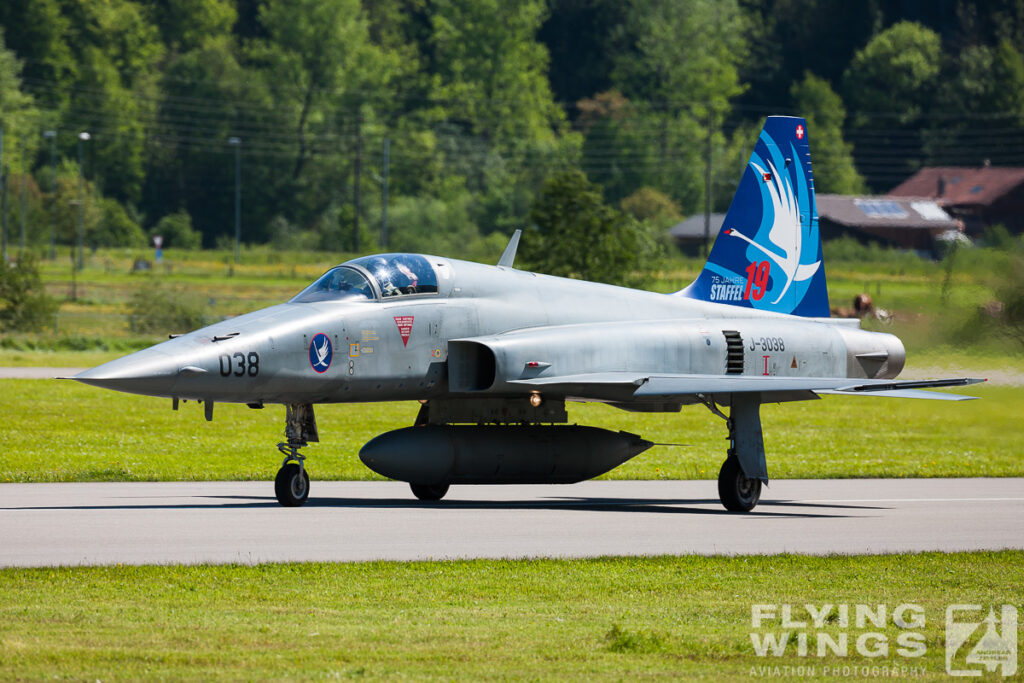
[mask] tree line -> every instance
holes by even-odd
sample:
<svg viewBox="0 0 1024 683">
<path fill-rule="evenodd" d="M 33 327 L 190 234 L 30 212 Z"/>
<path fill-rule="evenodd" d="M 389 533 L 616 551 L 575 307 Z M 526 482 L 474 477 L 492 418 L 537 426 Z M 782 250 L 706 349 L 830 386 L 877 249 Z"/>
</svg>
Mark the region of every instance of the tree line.
<svg viewBox="0 0 1024 683">
<path fill-rule="evenodd" d="M 495 250 L 512 230 L 551 212 L 535 205 L 549 187 L 599 188 L 601 200 L 653 230 L 704 209 L 708 193 L 714 209 L 726 207 L 764 114 L 795 113 L 808 117 L 818 191 L 851 193 L 887 190 L 923 164 L 1023 164 L 1024 152 L 1024 0 L 952 0 L 842 3 L 829 0 L 117 0 L 7 0 L 0 5 L 0 125 L 2 129 L 2 212 L 8 244 L 17 246 L 24 223 L 28 245 L 45 253 L 51 233 L 58 244 L 74 243 L 80 219 L 88 246 L 141 246 L 158 233 L 169 247 L 226 246 L 234 239 L 236 181 L 240 186 L 243 242 L 335 251 L 416 250 L 470 256 Z"/>
</svg>

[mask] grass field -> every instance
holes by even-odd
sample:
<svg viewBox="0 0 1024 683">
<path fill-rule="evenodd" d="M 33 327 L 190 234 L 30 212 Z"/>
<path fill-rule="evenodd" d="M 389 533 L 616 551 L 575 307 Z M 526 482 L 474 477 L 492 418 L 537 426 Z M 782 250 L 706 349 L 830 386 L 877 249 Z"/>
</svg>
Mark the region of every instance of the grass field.
<svg viewBox="0 0 1024 683">
<path fill-rule="evenodd" d="M 188 403 L 173 413 L 170 401 L 106 391 L 68 381 L 46 380 L 0 380 L 0 413 L 5 417 L 0 439 L 0 481 L 271 480 L 281 462 L 274 445 L 283 438 L 283 409 L 278 405 L 255 411 L 240 405 L 217 404 L 213 423 L 204 422 L 200 404 Z M 983 400 L 956 403 L 859 397 L 828 397 L 823 400 L 764 406 L 762 412 L 771 478 L 858 477 L 1024 476 L 1024 453 L 1020 445 L 1024 432 L 1024 387 L 979 386 L 962 390 Z M 655 447 L 605 476 L 611 478 L 644 479 L 715 479 L 726 449 L 724 423 L 701 406 L 688 407 L 678 414 L 635 414 L 596 404 L 568 404 L 573 422 L 638 433 L 655 442 L 689 445 Z M 412 402 L 317 406 L 317 419 L 322 441 L 306 449 L 313 479 L 378 479 L 357 458 L 358 449 L 377 433 L 412 424 L 419 405 Z"/>
<path fill-rule="evenodd" d="M 824 673 L 824 667 L 916 666 L 930 680 L 944 677 L 944 618 L 948 604 L 1019 605 L 1024 578 L 1024 552 L 857 557 L 683 557 L 570 560 L 166 567 L 0 570 L 0 676 L 8 680 L 241 679 L 433 678 L 438 679 L 679 679 L 732 680 L 756 677 L 759 667 L 817 666 L 816 679 L 850 678 Z M 845 629 L 834 615 L 821 629 L 809 628 L 811 657 L 797 657 L 791 644 L 783 656 L 756 656 L 750 633 L 782 632 L 777 620 L 752 629 L 752 605 L 793 605 L 796 620 L 806 605 L 850 605 L 850 624 Z M 848 633 L 849 655 L 817 657 L 814 636 L 819 630 L 835 638 Z M 923 609 L 925 623 L 905 630 L 894 625 L 893 610 L 906 603 Z M 855 624 L 856 605 L 885 606 L 885 627 Z M 872 651 L 881 639 L 891 644 L 888 656 L 868 659 L 854 645 L 863 633 L 881 634 L 868 642 Z M 927 652 L 911 659 L 897 654 L 898 636 L 913 631 Z"/>
</svg>

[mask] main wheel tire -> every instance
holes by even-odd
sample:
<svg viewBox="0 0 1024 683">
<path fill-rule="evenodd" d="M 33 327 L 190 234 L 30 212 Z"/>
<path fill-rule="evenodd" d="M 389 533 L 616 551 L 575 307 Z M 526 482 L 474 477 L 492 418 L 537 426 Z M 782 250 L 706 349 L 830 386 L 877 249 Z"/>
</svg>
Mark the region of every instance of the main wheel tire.
<svg viewBox="0 0 1024 683">
<path fill-rule="evenodd" d="M 721 502 L 727 510 L 735 512 L 748 512 L 756 506 L 761 495 L 762 483 L 759 479 L 749 479 L 744 473 L 736 457 L 730 457 L 725 460 L 720 471 L 718 481 L 718 489 Z"/>
<path fill-rule="evenodd" d="M 445 496 L 449 489 L 449 485 L 433 485 L 415 484 L 411 483 L 410 487 L 413 493 L 419 500 L 426 501 L 436 501 L 440 500 Z"/>
<path fill-rule="evenodd" d="M 288 463 L 281 467 L 275 478 L 275 492 L 277 499 L 282 506 L 289 507 L 296 507 L 301 506 L 307 501 L 309 494 L 309 478 L 305 470 L 295 463 Z"/>
</svg>

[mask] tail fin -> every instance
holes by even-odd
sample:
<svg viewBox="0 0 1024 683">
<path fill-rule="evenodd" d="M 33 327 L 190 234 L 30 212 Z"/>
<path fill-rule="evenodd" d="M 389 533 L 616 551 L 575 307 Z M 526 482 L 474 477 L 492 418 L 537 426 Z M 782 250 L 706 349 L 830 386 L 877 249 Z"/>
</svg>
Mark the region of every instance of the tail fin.
<svg viewBox="0 0 1024 683">
<path fill-rule="evenodd" d="M 829 317 L 829 307 L 815 199 L 806 120 L 797 117 L 769 116 L 765 123 L 704 269 L 693 283 L 677 294 L 691 298 L 807 317 Z"/>
</svg>

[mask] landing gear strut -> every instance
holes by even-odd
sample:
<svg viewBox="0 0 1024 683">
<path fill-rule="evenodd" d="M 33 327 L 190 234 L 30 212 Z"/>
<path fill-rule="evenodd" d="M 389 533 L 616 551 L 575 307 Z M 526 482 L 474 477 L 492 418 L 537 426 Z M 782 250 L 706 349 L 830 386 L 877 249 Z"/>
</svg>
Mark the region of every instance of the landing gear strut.
<svg viewBox="0 0 1024 683">
<path fill-rule="evenodd" d="M 285 459 L 275 478 L 275 492 L 277 499 L 283 507 L 300 507 L 307 501 L 309 493 L 309 478 L 304 466 L 305 456 L 298 451 L 310 442 L 318 442 L 318 436 L 312 404 L 288 404 L 286 408 L 286 423 L 285 434 L 287 441 L 277 444 L 277 449 L 285 455 Z"/>
<path fill-rule="evenodd" d="M 713 413 L 726 420 L 729 432 L 730 447 L 718 477 L 718 489 L 720 500 L 727 510 L 735 512 L 749 512 L 758 504 L 763 483 L 767 483 L 767 473 L 762 431 L 759 414 L 760 395 L 756 393 L 730 394 L 730 416 L 723 414 L 711 399 L 702 396 L 702 402 Z"/>
</svg>

